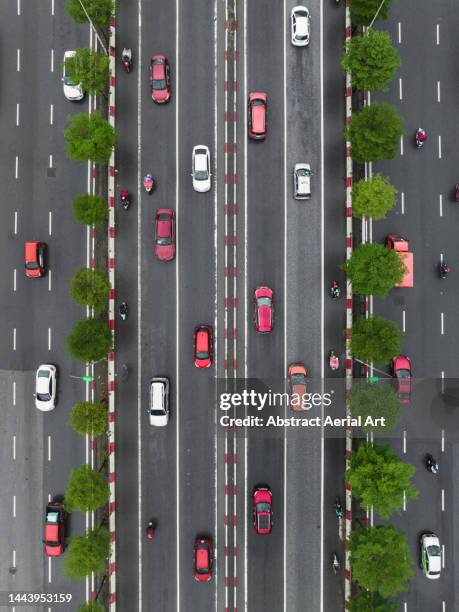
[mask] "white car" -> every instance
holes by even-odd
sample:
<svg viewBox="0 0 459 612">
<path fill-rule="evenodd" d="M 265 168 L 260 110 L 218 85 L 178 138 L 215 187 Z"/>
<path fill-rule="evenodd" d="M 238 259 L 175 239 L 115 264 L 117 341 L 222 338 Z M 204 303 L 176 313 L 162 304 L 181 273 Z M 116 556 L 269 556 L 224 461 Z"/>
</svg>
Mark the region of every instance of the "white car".
<svg viewBox="0 0 459 612">
<path fill-rule="evenodd" d="M 439 538 L 434 533 L 426 533 L 421 536 L 421 567 L 426 577 L 432 579 L 438 579 L 440 576 L 442 563 L 441 560 L 441 550 Z"/>
<path fill-rule="evenodd" d="M 150 387 L 150 398 L 148 411 L 149 415 L 150 425 L 160 427 L 168 425 L 169 415 L 169 379 L 165 377 L 156 377 L 151 380 Z"/>
<path fill-rule="evenodd" d="M 36 408 L 42 411 L 50 411 L 55 408 L 56 392 L 56 366 L 48 364 L 40 365 L 36 373 L 35 394 L 35 402 Z"/>
<path fill-rule="evenodd" d="M 204 145 L 198 145 L 193 148 L 192 159 L 192 171 L 191 175 L 193 180 L 193 187 L 196 192 L 208 192 L 211 188 L 210 156 L 209 148 Z"/>
<path fill-rule="evenodd" d="M 75 57 L 76 53 L 74 50 L 69 50 L 64 53 L 63 72 L 63 88 L 64 94 L 67 100 L 74 101 L 78 101 L 84 98 L 84 92 L 81 83 L 75 83 L 70 77 L 66 71 L 66 59 Z"/>
<path fill-rule="evenodd" d="M 310 17 L 308 7 L 298 5 L 292 8 L 291 15 L 291 41 L 293 46 L 306 46 L 309 44 L 310 30 Z"/>
<path fill-rule="evenodd" d="M 305 163 L 297 163 L 294 167 L 294 199 L 309 199 L 311 194 L 311 187 L 310 183 L 312 174 L 310 169 L 310 165 Z"/>
</svg>

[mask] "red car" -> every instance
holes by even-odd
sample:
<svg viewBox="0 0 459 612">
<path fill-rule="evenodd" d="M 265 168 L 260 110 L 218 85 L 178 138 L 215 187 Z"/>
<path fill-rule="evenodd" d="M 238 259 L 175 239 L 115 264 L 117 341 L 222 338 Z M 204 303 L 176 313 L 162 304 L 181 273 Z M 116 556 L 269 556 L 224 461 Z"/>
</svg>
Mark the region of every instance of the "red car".
<svg viewBox="0 0 459 612">
<path fill-rule="evenodd" d="M 396 379 L 397 383 L 398 395 L 401 403 L 410 403 L 411 387 L 412 371 L 410 359 L 402 354 L 394 358 L 392 362 L 392 376 Z"/>
<path fill-rule="evenodd" d="M 307 393 L 307 381 L 308 369 L 301 363 L 294 363 L 288 366 L 288 378 L 290 393 L 290 408 L 296 411 L 306 410 L 303 406 L 303 400 Z"/>
<path fill-rule="evenodd" d="M 175 259 L 175 212 L 170 209 L 159 209 L 156 211 L 155 224 L 155 256 L 161 261 L 169 261 Z"/>
<path fill-rule="evenodd" d="M 25 272 L 27 277 L 35 278 L 44 276 L 45 272 L 45 251 L 46 247 L 45 243 L 37 241 L 25 242 L 25 253 L 24 257 L 25 265 Z"/>
<path fill-rule="evenodd" d="M 194 363 L 197 368 L 208 368 L 212 364 L 213 336 L 212 327 L 207 325 L 200 325 L 195 328 L 194 341 Z"/>
<path fill-rule="evenodd" d="M 44 551 L 47 556 L 54 557 L 60 556 L 64 553 L 65 545 L 65 513 L 63 504 L 58 502 L 47 503 L 46 510 L 44 537 L 43 541 L 44 545 Z"/>
<path fill-rule="evenodd" d="M 200 582 L 206 582 L 211 580 L 212 574 L 213 552 L 211 539 L 207 537 L 196 537 L 194 545 L 194 575 L 196 580 Z"/>
<path fill-rule="evenodd" d="M 264 535 L 271 533 L 272 529 L 272 493 L 269 487 L 265 486 L 257 486 L 253 492 L 253 523 L 257 534 Z"/>
<path fill-rule="evenodd" d="M 265 333 L 272 332 L 273 328 L 274 320 L 273 292 L 269 287 L 263 286 L 257 288 L 254 293 L 253 304 L 254 302 L 254 324 L 256 332 Z"/>
<path fill-rule="evenodd" d="M 163 55 L 156 55 L 151 57 L 150 70 L 150 78 L 152 98 L 154 102 L 159 104 L 166 103 L 170 100 L 171 85 L 170 84 L 170 72 L 169 63 L 167 57 Z"/>
<path fill-rule="evenodd" d="M 251 139 L 262 140 L 266 137 L 267 130 L 266 122 L 267 118 L 267 94 L 260 92 L 251 92 L 248 97 L 248 134 Z"/>
</svg>

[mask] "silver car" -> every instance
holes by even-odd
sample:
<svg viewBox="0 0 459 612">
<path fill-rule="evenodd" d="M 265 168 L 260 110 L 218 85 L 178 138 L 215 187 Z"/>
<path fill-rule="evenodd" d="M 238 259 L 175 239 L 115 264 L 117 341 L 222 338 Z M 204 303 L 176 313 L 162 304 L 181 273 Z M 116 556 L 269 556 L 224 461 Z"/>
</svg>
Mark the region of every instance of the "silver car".
<svg viewBox="0 0 459 612">
<path fill-rule="evenodd" d="M 63 72 L 63 88 L 64 94 L 67 100 L 74 101 L 78 101 L 84 98 L 84 92 L 81 83 L 75 83 L 70 77 L 66 69 L 66 60 L 75 57 L 76 53 L 74 50 L 69 50 L 64 53 Z"/>
<path fill-rule="evenodd" d="M 35 402 L 36 408 L 42 411 L 50 411 L 55 408 L 56 398 L 56 366 L 49 364 L 40 365 L 36 373 L 35 386 Z"/>
<path fill-rule="evenodd" d="M 149 407 L 148 409 L 150 424 L 151 425 L 160 427 L 168 425 L 169 415 L 169 387 L 170 389 L 169 379 L 165 377 L 155 377 L 151 380 L 150 387 Z"/>
<path fill-rule="evenodd" d="M 309 199 L 311 195 L 311 185 L 310 183 L 312 174 L 310 169 L 310 165 L 305 163 L 297 163 L 294 167 L 294 199 Z"/>
<path fill-rule="evenodd" d="M 295 6 L 291 12 L 291 41 L 293 46 L 306 46 L 309 44 L 310 30 L 310 17 L 309 10 L 304 6 Z"/>
<path fill-rule="evenodd" d="M 208 192 L 211 188 L 210 156 L 209 148 L 204 145 L 198 145 L 193 148 L 192 157 L 192 169 L 193 189 L 198 192 Z"/>
</svg>

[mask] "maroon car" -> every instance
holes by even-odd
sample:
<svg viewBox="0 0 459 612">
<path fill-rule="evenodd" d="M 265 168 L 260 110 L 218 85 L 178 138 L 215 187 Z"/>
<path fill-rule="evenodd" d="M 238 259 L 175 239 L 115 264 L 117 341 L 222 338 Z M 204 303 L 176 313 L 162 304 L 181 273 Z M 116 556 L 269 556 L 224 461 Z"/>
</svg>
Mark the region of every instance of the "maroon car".
<svg viewBox="0 0 459 612">
<path fill-rule="evenodd" d="M 169 63 L 167 57 L 163 55 L 156 55 L 151 58 L 150 69 L 150 74 L 151 92 L 153 101 L 159 104 L 166 103 L 170 100 L 171 85 L 170 84 L 170 72 Z"/>
<path fill-rule="evenodd" d="M 392 362 L 392 376 L 396 379 L 399 399 L 401 403 L 410 403 L 411 387 L 412 371 L 410 359 L 404 355 L 399 355 L 394 358 Z"/>
<path fill-rule="evenodd" d="M 159 209 L 156 211 L 155 230 L 155 256 L 161 261 L 169 261 L 175 259 L 175 212 L 170 209 Z"/>
<path fill-rule="evenodd" d="M 65 547 L 65 513 L 63 504 L 58 502 L 52 502 L 47 504 L 46 509 L 44 536 L 43 542 L 45 554 L 50 557 L 60 556 L 64 553 Z"/>
<path fill-rule="evenodd" d="M 263 286 L 257 288 L 254 293 L 253 303 L 254 305 L 254 326 L 256 331 L 260 333 L 269 333 L 273 331 L 274 318 L 273 295 L 273 291 L 269 287 Z"/>
<path fill-rule="evenodd" d="M 272 530 L 272 493 L 269 487 L 265 486 L 258 486 L 254 488 L 253 495 L 253 523 L 257 534 L 263 535 L 270 534 Z"/>
<path fill-rule="evenodd" d="M 248 97 L 248 133 L 250 138 L 254 140 L 262 140 L 266 137 L 267 129 L 267 94 L 262 92 L 251 92 Z"/>
</svg>

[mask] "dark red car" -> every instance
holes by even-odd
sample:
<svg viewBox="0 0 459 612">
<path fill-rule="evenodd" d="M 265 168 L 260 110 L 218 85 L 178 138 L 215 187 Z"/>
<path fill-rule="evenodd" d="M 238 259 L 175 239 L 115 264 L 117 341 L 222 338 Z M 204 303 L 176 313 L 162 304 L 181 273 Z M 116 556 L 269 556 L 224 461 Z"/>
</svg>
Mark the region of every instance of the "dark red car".
<svg viewBox="0 0 459 612">
<path fill-rule="evenodd" d="M 150 78 L 152 98 L 154 102 L 159 104 L 163 103 L 167 103 L 170 99 L 171 92 L 169 63 L 167 57 L 163 55 L 156 55 L 151 57 L 150 70 Z"/>
<path fill-rule="evenodd" d="M 200 325 L 195 328 L 194 339 L 194 363 L 197 368 L 209 368 L 212 363 L 213 339 L 213 334 L 212 327 L 207 325 Z"/>
<path fill-rule="evenodd" d="M 24 260 L 25 264 L 25 273 L 27 277 L 35 278 L 44 276 L 45 272 L 45 253 L 46 247 L 45 243 L 37 241 L 25 242 Z"/>
<path fill-rule="evenodd" d="M 408 357 L 403 355 L 399 355 L 394 358 L 392 362 L 392 376 L 396 379 L 397 383 L 398 395 L 401 403 L 410 403 L 412 372 L 411 363 Z"/>
<path fill-rule="evenodd" d="M 269 287 L 263 286 L 257 288 L 254 293 L 253 303 L 254 305 L 254 324 L 256 332 L 265 333 L 272 332 L 274 320 L 273 292 Z"/>
<path fill-rule="evenodd" d="M 200 582 L 206 582 L 211 580 L 212 574 L 213 552 L 212 542 L 210 538 L 206 537 L 196 537 L 194 545 L 194 575 L 196 580 Z"/>
<path fill-rule="evenodd" d="M 265 138 L 267 131 L 267 94 L 260 92 L 251 92 L 248 97 L 248 134 L 251 139 L 262 140 Z"/>
<path fill-rule="evenodd" d="M 263 535 L 270 534 L 272 530 L 272 493 L 269 487 L 265 486 L 256 486 L 253 492 L 253 523 L 257 534 Z"/>
<path fill-rule="evenodd" d="M 52 502 L 47 504 L 46 509 L 44 536 L 43 542 L 44 544 L 44 551 L 47 556 L 54 557 L 62 555 L 65 549 L 65 513 L 63 504 L 58 502 Z"/>
<path fill-rule="evenodd" d="M 155 254 L 158 259 L 162 261 L 169 261 L 175 259 L 175 212 L 170 209 L 159 209 L 156 211 L 155 226 Z"/>
</svg>

